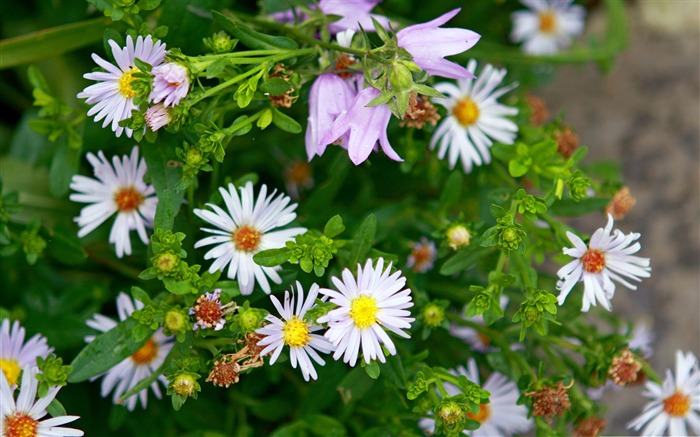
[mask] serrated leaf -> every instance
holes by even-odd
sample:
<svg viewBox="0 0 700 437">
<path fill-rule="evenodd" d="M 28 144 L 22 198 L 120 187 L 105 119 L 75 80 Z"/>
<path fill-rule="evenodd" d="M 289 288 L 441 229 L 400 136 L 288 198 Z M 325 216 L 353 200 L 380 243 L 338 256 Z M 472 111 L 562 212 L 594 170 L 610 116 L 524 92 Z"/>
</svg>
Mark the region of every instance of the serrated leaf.
<svg viewBox="0 0 700 437">
<path fill-rule="evenodd" d="M 135 343 L 132 338 L 132 332 L 139 322 L 132 318 L 128 318 L 110 330 L 99 335 L 80 352 L 70 364 L 73 370 L 68 378 L 68 382 L 75 383 L 85 381 L 110 369 L 126 358 L 132 355 L 140 349 L 146 341 Z"/>
</svg>

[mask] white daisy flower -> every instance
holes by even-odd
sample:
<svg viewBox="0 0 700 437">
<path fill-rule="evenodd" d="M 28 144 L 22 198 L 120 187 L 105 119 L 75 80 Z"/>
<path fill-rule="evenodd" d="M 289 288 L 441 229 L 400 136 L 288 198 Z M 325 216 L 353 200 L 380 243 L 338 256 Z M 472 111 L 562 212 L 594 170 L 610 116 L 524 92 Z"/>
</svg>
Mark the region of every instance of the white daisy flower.
<svg viewBox="0 0 700 437">
<path fill-rule="evenodd" d="M 675 378 L 672 372 L 668 369 L 663 385 L 650 381 L 646 382 L 644 396 L 653 400 L 647 403 L 641 415 L 629 423 L 627 427 L 638 431 L 643 427 L 642 436 L 659 436 L 664 435 L 677 436 L 700 435 L 700 372 L 698 368 L 698 361 L 694 354 L 690 352 L 685 354 L 681 351 L 676 351 L 676 369 Z M 690 426 L 691 434 L 687 433 Z"/>
<path fill-rule="evenodd" d="M 655 334 L 651 329 L 647 322 L 643 321 L 639 321 L 635 326 L 631 333 L 631 337 L 628 346 L 630 350 L 638 350 L 641 357 L 647 359 L 651 357 L 653 353 L 653 349 L 652 344 L 655 339 Z"/>
<path fill-rule="evenodd" d="M 86 104 L 95 105 L 87 112 L 88 117 L 96 114 L 94 121 L 104 120 L 102 127 L 106 127 L 109 123 L 118 138 L 125 130 L 127 137 L 132 137 L 133 130 L 119 126 L 120 121 L 130 118 L 133 110 L 138 108 L 134 102 L 135 92 L 131 85 L 135 79 L 133 75 L 139 71 L 134 62 L 136 58 L 155 67 L 163 62 L 166 54 L 165 44 L 161 42 L 154 42 L 149 34 L 145 39 L 141 36 L 137 37 L 135 45 L 130 35 L 126 39 L 126 47 L 120 48 L 114 40 L 109 41 L 117 66 L 104 60 L 96 54 L 92 54 L 93 60 L 107 72 L 93 72 L 85 74 L 84 78 L 99 82 L 86 88 L 76 97 L 87 99 Z"/>
<path fill-rule="evenodd" d="M 480 405 L 480 410 L 478 414 L 468 413 L 467 417 L 480 423 L 480 428 L 473 431 L 464 431 L 465 434 L 477 437 L 509 436 L 528 432 L 532 427 L 533 423 L 532 419 L 528 419 L 528 410 L 526 406 L 516 404 L 520 394 L 516 384 L 503 375 L 497 372 L 493 372 L 481 387 L 490 392 L 490 403 Z M 466 370 L 463 366 L 457 367 L 456 371 L 450 371 L 457 375 L 463 375 L 476 384 L 481 385 L 477 365 L 475 359 L 469 359 Z M 435 423 L 434 419 L 425 418 L 419 421 L 419 426 L 426 432 L 430 434 L 434 433 Z M 445 382 L 444 388 L 451 397 L 462 393 L 458 386 Z"/>
<path fill-rule="evenodd" d="M 83 208 L 75 220 L 80 227 L 78 234 L 81 238 L 88 234 L 116 213 L 117 215 L 109 236 L 109 242 L 115 244 L 117 257 L 121 258 L 132 253 L 130 231 L 135 230 L 143 243 L 147 245 L 150 242 L 145 227 L 152 227 L 157 203 L 154 187 L 145 183 L 144 178 L 147 168 L 144 158 L 139 159 L 139 149 L 135 145 L 130 156 L 123 155 L 121 159 L 114 155 L 111 165 L 101 150 L 96 157 L 93 153 L 87 153 L 87 159 L 93 167 L 96 179 L 78 175 L 73 176 L 70 188 L 77 192 L 70 195 L 72 201 L 92 204 Z"/>
<path fill-rule="evenodd" d="M 375 268 L 372 264 L 372 260 L 368 259 L 364 267 L 358 264 L 358 271 L 356 279 L 348 269 L 342 271 L 342 281 L 336 277 L 331 278 L 338 290 L 320 289 L 320 293 L 330 297 L 330 301 L 339 306 L 317 320 L 318 323 L 328 323 L 328 329 L 324 335 L 336 348 L 333 358 L 337 360 L 343 355 L 343 361 L 355 367 L 360 348 L 367 364 L 377 359 L 382 363 L 386 360 L 381 346 L 385 346 L 391 355 L 396 355 L 395 345 L 385 331 L 390 331 L 404 338 L 411 338 L 403 329 L 409 329 L 414 320 L 407 309 L 413 306 L 410 289 L 404 288 L 406 281 L 399 270 L 391 274 L 391 263 L 384 270 L 384 259 L 379 257 Z"/>
<path fill-rule="evenodd" d="M 444 98 L 432 98 L 434 103 L 444 106 L 449 112 L 449 116 L 444 117 L 432 136 L 430 143 L 431 151 L 438 145 L 438 156 L 441 160 L 447 157 L 451 170 L 456 164 L 460 158 L 464 172 L 469 173 L 474 165 L 489 164 L 491 159 L 489 148 L 495 141 L 507 144 L 513 143 L 518 131 L 517 125 L 505 117 L 515 115 L 519 112 L 516 108 L 503 105 L 496 101 L 499 97 L 516 87 L 517 83 L 497 89 L 506 75 L 506 69 L 497 69 L 487 64 L 476 79 L 466 78 L 457 80 L 457 85 L 447 82 L 435 84 L 435 89 L 448 97 Z M 475 73 L 477 62 L 472 59 L 467 63 L 467 68 L 470 73 Z"/>
<path fill-rule="evenodd" d="M 14 390 L 3 374 L 0 378 L 0 410 L 2 414 L 0 421 L 0 436 L 15 437 L 46 437 L 69 436 L 83 436 L 85 432 L 72 428 L 65 428 L 60 426 L 78 420 L 79 416 L 68 415 L 53 417 L 49 419 L 41 420 L 47 413 L 46 409 L 56 396 L 61 387 L 52 387 L 45 396 L 36 399 L 38 384 L 36 377 L 39 370 L 35 367 L 25 366 L 22 371 L 22 382 L 18 397 L 14 398 Z"/>
<path fill-rule="evenodd" d="M 217 228 L 205 228 L 201 229 L 214 235 L 201 239 L 195 244 L 195 248 L 211 245 L 217 245 L 205 254 L 204 259 L 215 259 L 209 269 L 210 273 L 223 270 L 228 263 L 227 277 L 231 279 L 237 279 L 242 295 L 250 295 L 257 282 L 266 294 L 271 293 L 268 277 L 275 283 L 279 284 L 283 281 L 277 272 L 281 267 L 261 267 L 253 261 L 253 255 L 263 250 L 283 247 L 287 241 L 307 230 L 299 227 L 271 232 L 271 230 L 288 224 L 297 217 L 294 211 L 298 205 L 294 203 L 290 204 L 291 197 L 281 194 L 275 198 L 276 190 L 267 196 L 267 186 L 263 184 L 256 202 L 254 196 L 252 183 L 248 182 L 244 187 L 240 187 L 240 197 L 234 184 L 228 184 L 228 190 L 223 187 L 219 188 L 228 212 L 216 205 L 207 204 L 213 211 L 202 209 L 195 209 L 194 214 Z"/>
<path fill-rule="evenodd" d="M 561 268 L 557 273 L 560 280 L 556 285 L 560 292 L 558 297 L 559 305 L 563 304 L 574 285 L 580 281 L 584 282 L 584 291 L 582 311 L 587 313 L 591 305 L 595 306 L 598 300 L 605 309 L 611 310 L 610 300 L 613 296 L 615 291 L 614 280 L 633 290 L 637 287 L 629 282 L 625 278 L 637 281 L 650 276 L 650 259 L 631 255 L 639 251 L 641 247 L 639 243 L 633 243 L 641 236 L 637 233 L 623 234 L 620 230 L 616 230 L 611 234 L 614 222 L 612 216 L 608 214 L 608 222 L 605 228 L 600 228 L 595 231 L 590 240 L 588 246 L 577 236 L 571 232 L 567 232 L 570 241 L 574 244 L 574 248 L 564 248 L 563 252 L 568 255 L 577 258 Z"/>
<path fill-rule="evenodd" d="M 102 376 L 101 394 L 104 398 L 113 391 L 113 404 L 119 404 L 119 398 L 134 387 L 138 383 L 147 378 L 161 366 L 173 346 L 172 337 L 165 337 L 159 329 L 138 351 L 101 375 L 91 378 L 92 381 Z M 137 300 L 133 300 L 126 294 L 121 291 L 116 300 L 117 310 L 120 322 L 126 320 L 135 310 L 144 308 L 143 303 Z M 101 332 L 106 332 L 115 327 L 118 323 L 111 318 L 98 314 L 94 314 L 92 319 L 85 321 L 88 326 Z M 129 411 L 133 411 L 139 398 L 143 407 L 147 407 L 148 388 L 144 389 L 126 399 L 125 404 Z M 159 375 L 157 379 L 150 386 L 158 400 L 162 396 L 158 380 L 167 388 L 167 380 L 163 375 Z M 85 341 L 89 343 L 94 340 L 95 336 L 86 336 Z"/>
<path fill-rule="evenodd" d="M 14 387 L 17 383 L 20 374 L 22 369 L 27 366 L 37 366 L 36 361 L 37 357 L 45 358 L 54 350 L 48 346 L 46 338 L 38 334 L 35 335 L 25 342 L 24 341 L 26 332 L 24 327 L 21 327 L 18 321 L 14 321 L 11 328 L 9 319 L 3 319 L 0 331 L 0 369 L 4 375 L 10 387 Z"/>
<path fill-rule="evenodd" d="M 586 12 L 582 6 L 572 4 L 574 0 L 522 0 L 520 1 L 531 10 L 517 11 L 512 14 L 513 28 L 510 37 L 513 42 L 524 42 L 522 48 L 524 52 L 536 55 L 544 55 L 553 54 L 570 46 L 574 37 L 580 35 L 583 31 Z"/>
<path fill-rule="evenodd" d="M 318 284 L 313 284 L 305 300 L 302 285 L 297 281 L 298 300 L 295 308 L 294 297 L 294 288 L 291 289 L 292 293 L 291 298 L 289 291 L 285 291 L 283 306 L 274 295 L 269 296 L 282 319 L 271 314 L 266 317 L 269 324 L 257 330 L 256 333 L 266 336 L 256 344 L 266 347 L 260 352 L 261 357 L 271 353 L 270 364 L 274 364 L 282 351 L 285 345 L 289 346 L 291 365 L 296 368 L 298 362 L 305 381 L 318 378 L 315 368 L 311 359 L 322 366 L 326 364 L 317 351 L 328 354 L 334 350 L 333 345 L 321 335 L 312 333 L 323 329 L 312 321 L 305 321 L 304 318 L 308 310 L 313 307 L 319 292 Z"/>
</svg>

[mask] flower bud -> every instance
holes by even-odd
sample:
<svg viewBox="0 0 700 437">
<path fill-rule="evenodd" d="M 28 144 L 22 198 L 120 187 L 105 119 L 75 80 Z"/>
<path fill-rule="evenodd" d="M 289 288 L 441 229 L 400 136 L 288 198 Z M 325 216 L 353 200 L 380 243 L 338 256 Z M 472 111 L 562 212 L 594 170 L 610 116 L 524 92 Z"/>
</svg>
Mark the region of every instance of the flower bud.
<svg viewBox="0 0 700 437">
<path fill-rule="evenodd" d="M 248 308 L 238 313 L 238 322 L 242 331 L 246 333 L 253 332 L 260 327 L 262 322 L 264 318 L 264 313 L 258 309 L 254 308 Z"/>
<path fill-rule="evenodd" d="M 164 326 L 165 330 L 172 333 L 181 332 L 187 329 L 187 320 L 186 316 L 182 312 L 175 309 L 171 310 L 167 311 L 164 317 Z"/>
<path fill-rule="evenodd" d="M 461 248 L 466 247 L 470 244 L 470 240 L 471 236 L 470 233 L 465 226 L 460 224 L 457 224 L 450 227 L 447 232 L 448 245 L 454 250 L 457 250 Z"/>
<path fill-rule="evenodd" d="M 436 303 L 432 302 L 424 306 L 422 313 L 424 322 L 427 327 L 433 328 L 437 327 L 441 325 L 445 319 L 445 309 L 441 306 Z"/>
<path fill-rule="evenodd" d="M 173 392 L 178 395 L 184 397 L 190 397 L 195 396 L 202 389 L 197 381 L 197 375 L 189 372 L 184 372 L 177 375 L 171 383 L 170 386 Z"/>
<path fill-rule="evenodd" d="M 153 266 L 157 269 L 164 274 L 170 273 L 178 264 L 180 260 L 179 256 L 169 251 L 161 253 L 154 258 L 153 262 Z"/>
<path fill-rule="evenodd" d="M 399 93 L 397 92 L 407 91 L 411 89 L 413 85 L 413 78 L 411 72 L 407 66 L 400 62 L 393 62 L 389 77 L 389 80 L 393 91 Z"/>
</svg>

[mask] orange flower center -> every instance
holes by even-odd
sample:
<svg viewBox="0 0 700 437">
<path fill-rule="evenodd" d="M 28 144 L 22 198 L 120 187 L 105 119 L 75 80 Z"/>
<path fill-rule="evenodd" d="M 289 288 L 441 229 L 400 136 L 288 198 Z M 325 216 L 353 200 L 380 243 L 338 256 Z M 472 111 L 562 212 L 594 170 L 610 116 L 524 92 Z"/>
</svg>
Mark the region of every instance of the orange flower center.
<svg viewBox="0 0 700 437">
<path fill-rule="evenodd" d="M 454 116 L 462 126 L 467 127 L 472 125 L 478 120 L 480 112 L 477 104 L 469 97 L 465 97 L 457 102 L 452 111 Z"/>
<path fill-rule="evenodd" d="M 588 272 L 593 273 L 597 273 L 602 271 L 606 264 L 604 255 L 601 251 L 593 249 L 588 249 L 581 258 L 581 262 L 583 263 L 583 269 Z"/>
<path fill-rule="evenodd" d="M 125 187 L 116 192 L 114 196 L 114 199 L 120 212 L 130 212 L 135 210 L 143 203 L 144 197 L 142 194 L 133 187 Z"/>
<path fill-rule="evenodd" d="M 671 416 L 676 417 L 685 417 L 690 409 L 690 398 L 686 395 L 678 391 L 677 390 L 674 394 L 663 400 L 664 411 Z"/>
<path fill-rule="evenodd" d="M 467 413 L 467 417 L 470 419 L 475 420 L 482 424 L 489 418 L 491 414 L 489 404 L 480 404 L 480 408 L 479 412 L 475 414 L 473 413 Z"/>
<path fill-rule="evenodd" d="M 242 251 L 251 252 L 256 250 L 260 242 L 260 240 L 263 234 L 250 226 L 241 226 L 233 232 L 233 241 L 237 249 Z"/>
<path fill-rule="evenodd" d="M 223 315 L 223 312 L 220 303 L 216 300 L 211 300 L 205 297 L 198 299 L 197 304 L 194 308 L 194 314 L 198 321 L 200 321 L 205 325 L 211 328 L 218 323 Z"/>
<path fill-rule="evenodd" d="M 289 181 L 297 185 L 306 185 L 311 177 L 311 166 L 307 163 L 303 161 L 295 161 L 290 164 L 286 171 L 286 175 Z"/>
<path fill-rule="evenodd" d="M 146 365 L 151 363 L 156 356 L 158 352 L 158 346 L 155 341 L 151 338 L 135 353 L 131 357 L 133 362 L 138 365 Z"/>
<path fill-rule="evenodd" d="M 348 70 L 351 66 L 357 63 L 357 61 L 351 57 L 345 54 L 339 56 L 336 62 L 335 66 L 336 72 L 337 70 L 339 76 L 345 79 L 352 77 L 352 72 Z"/>
<path fill-rule="evenodd" d="M 546 11 L 539 14 L 539 30 L 543 33 L 551 33 L 555 31 L 557 25 L 556 16 L 552 11 Z"/>
<path fill-rule="evenodd" d="M 15 412 L 14 414 L 6 417 L 4 421 L 4 436 L 11 437 L 33 437 L 37 436 L 38 421 L 34 419 L 25 413 Z"/>
</svg>

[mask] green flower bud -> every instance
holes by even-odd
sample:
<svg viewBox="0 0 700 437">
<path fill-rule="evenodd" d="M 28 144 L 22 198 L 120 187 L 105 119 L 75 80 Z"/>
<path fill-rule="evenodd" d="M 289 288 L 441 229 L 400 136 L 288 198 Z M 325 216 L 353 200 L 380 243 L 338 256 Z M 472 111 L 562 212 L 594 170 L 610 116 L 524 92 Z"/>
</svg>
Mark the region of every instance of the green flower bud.
<svg viewBox="0 0 700 437">
<path fill-rule="evenodd" d="M 568 182 L 569 190 L 573 199 L 577 202 L 587 197 L 588 197 L 588 189 L 591 185 L 591 182 L 589 178 L 578 169 L 571 177 Z"/>
<path fill-rule="evenodd" d="M 433 328 L 437 327 L 441 325 L 445 319 L 445 308 L 437 303 L 431 302 L 424 306 L 422 312 L 423 320 L 426 326 Z"/>
<path fill-rule="evenodd" d="M 200 385 L 197 380 L 199 375 L 187 372 L 184 372 L 177 375 L 170 383 L 170 387 L 175 394 L 184 397 L 194 397 L 201 389 Z"/>
<path fill-rule="evenodd" d="M 235 44 L 234 40 L 232 40 L 230 36 L 224 32 L 220 31 L 209 38 L 204 38 L 203 42 L 207 48 L 211 50 L 214 53 L 223 53 L 230 52 L 234 48 Z"/>
<path fill-rule="evenodd" d="M 448 229 L 446 234 L 447 234 L 448 245 L 454 250 L 469 246 L 471 235 L 467 228 L 463 225 L 459 224 L 455 224 Z"/>
<path fill-rule="evenodd" d="M 264 318 L 264 312 L 258 309 L 254 308 L 248 308 L 238 313 L 238 321 L 240 328 L 244 333 L 248 333 L 252 332 L 261 327 L 261 324 Z"/>
<path fill-rule="evenodd" d="M 172 309 L 167 311 L 164 317 L 164 331 L 171 333 L 175 333 L 185 331 L 188 327 L 188 318 L 184 313 L 177 309 Z"/>
<path fill-rule="evenodd" d="M 408 67 L 399 61 L 397 61 L 392 63 L 392 67 L 390 72 L 389 79 L 393 92 L 400 92 L 407 91 L 411 89 L 413 85 L 413 78 L 411 72 Z"/>
<path fill-rule="evenodd" d="M 443 401 L 440 405 L 437 410 L 437 415 L 442 421 L 446 427 L 452 429 L 456 425 L 461 424 L 464 420 L 464 413 L 461 406 L 458 403 L 450 401 Z"/>
<path fill-rule="evenodd" d="M 178 264 L 180 260 L 179 256 L 169 251 L 168 252 L 164 252 L 154 257 L 153 262 L 153 266 L 157 269 L 162 273 L 165 274 L 171 273 Z"/>
</svg>

